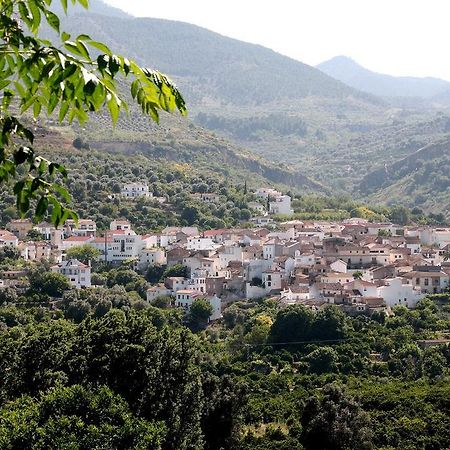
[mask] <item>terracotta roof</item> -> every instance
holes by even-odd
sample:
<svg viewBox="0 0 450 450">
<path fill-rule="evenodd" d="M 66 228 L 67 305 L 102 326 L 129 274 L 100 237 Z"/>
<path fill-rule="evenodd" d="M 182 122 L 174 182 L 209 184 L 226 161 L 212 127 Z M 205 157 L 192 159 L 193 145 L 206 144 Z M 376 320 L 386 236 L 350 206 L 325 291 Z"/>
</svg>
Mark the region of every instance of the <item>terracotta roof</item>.
<svg viewBox="0 0 450 450">
<path fill-rule="evenodd" d="M 91 241 L 90 242 L 90 243 L 95 244 L 103 244 L 105 243 L 105 239 L 104 237 L 100 237 L 95 239 Z M 112 243 L 113 241 L 113 239 L 109 237 L 107 237 L 106 240 L 107 243 Z"/>
<path fill-rule="evenodd" d="M 436 277 L 446 277 L 449 275 L 448 274 L 442 271 L 436 272 L 429 272 L 413 271 L 407 273 L 403 275 L 405 278 L 423 277 L 427 277 L 431 278 Z"/>
<path fill-rule="evenodd" d="M 216 229 L 212 230 L 207 230 L 203 232 L 203 236 L 206 237 L 210 237 L 219 235 L 223 234 L 228 230 L 226 229 Z"/>
<path fill-rule="evenodd" d="M 292 293 L 309 293 L 309 286 L 289 286 L 289 290 L 290 289 Z"/>
<path fill-rule="evenodd" d="M 92 237 L 86 236 L 70 236 L 70 237 L 64 240 L 64 242 L 80 242 L 91 241 L 92 239 Z"/>
</svg>

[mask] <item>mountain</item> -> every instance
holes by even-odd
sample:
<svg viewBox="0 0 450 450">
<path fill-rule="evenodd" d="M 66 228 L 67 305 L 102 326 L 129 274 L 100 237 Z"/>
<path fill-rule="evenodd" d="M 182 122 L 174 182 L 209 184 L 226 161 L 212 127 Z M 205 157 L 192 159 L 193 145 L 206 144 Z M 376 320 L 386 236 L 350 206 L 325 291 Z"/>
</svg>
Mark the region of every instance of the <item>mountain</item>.
<svg viewBox="0 0 450 450">
<path fill-rule="evenodd" d="M 421 148 L 449 137 L 448 116 L 439 112 L 449 90 L 434 95 L 433 100 L 410 97 L 396 97 L 396 101 L 363 92 L 334 79 L 317 69 L 260 46 L 239 41 L 187 23 L 148 18 L 120 17 L 106 5 L 98 1 L 93 3 L 96 13 L 80 11 L 62 18 L 62 28 L 74 34 L 86 33 L 95 39 L 105 42 L 115 51 L 132 57 L 141 64 L 162 70 L 176 81 L 188 103 L 189 119 L 179 120 L 164 116 L 161 127 L 153 126 L 136 111 L 128 118 L 122 118 L 115 133 L 110 133 L 110 124 L 101 117 L 95 117 L 84 132 L 92 145 L 107 150 L 126 152 L 128 146 L 130 151 L 157 154 L 159 158 L 171 161 L 178 158 L 211 170 L 239 179 L 255 174 L 272 183 L 283 183 L 298 191 L 316 189 L 359 198 L 376 195 L 376 191 L 362 190 L 362 180 L 380 167 L 400 161 Z M 390 196 L 377 197 L 382 204 Z"/>
<path fill-rule="evenodd" d="M 107 4 L 101 0 L 89 0 L 89 13 L 99 14 L 112 17 L 130 19 L 132 16 L 122 10 L 118 8 L 113 7 Z M 77 3 L 76 5 L 69 4 L 67 11 L 67 15 L 70 16 L 86 12 L 86 9 Z M 60 16 L 65 16 L 62 6 L 60 2 L 54 2 L 51 9 Z"/>
<path fill-rule="evenodd" d="M 432 77 L 419 78 L 415 77 L 397 77 L 374 72 L 367 69 L 360 65 L 352 59 L 345 56 L 337 56 L 316 66 L 319 69 L 326 74 L 356 89 L 375 95 L 385 97 L 417 97 L 429 99 L 442 93 L 450 88 L 450 82 Z"/>
<path fill-rule="evenodd" d="M 86 12 L 80 9 L 63 19 L 63 28 L 74 34 L 83 32 L 106 43 L 117 52 L 125 53 L 144 65 L 157 68 L 179 81 L 190 104 L 213 103 L 217 105 L 229 103 L 243 106 L 266 104 L 272 102 L 291 102 L 310 96 L 344 99 L 350 97 L 377 103 L 377 99 L 353 89 L 312 67 L 263 47 L 233 39 L 194 25 L 181 22 L 150 18 L 118 17 L 111 8 L 97 1 L 93 5 L 92 11 Z"/>
</svg>

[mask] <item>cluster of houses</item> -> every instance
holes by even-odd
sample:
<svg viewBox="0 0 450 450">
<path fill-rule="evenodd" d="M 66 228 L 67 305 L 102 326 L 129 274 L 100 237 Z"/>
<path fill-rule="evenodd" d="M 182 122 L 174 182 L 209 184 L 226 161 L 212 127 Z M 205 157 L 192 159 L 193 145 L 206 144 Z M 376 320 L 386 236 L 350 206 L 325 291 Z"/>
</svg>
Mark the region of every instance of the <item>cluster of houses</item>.
<svg viewBox="0 0 450 450">
<path fill-rule="evenodd" d="M 66 276 L 75 288 L 91 288 L 91 267 L 78 261 L 64 258 L 67 250 L 76 246 L 89 245 L 99 250 L 99 258 L 111 264 L 120 264 L 127 261 L 143 272 L 152 266 L 168 266 L 181 265 L 187 268 L 188 277 L 170 277 L 148 289 L 147 300 L 151 301 L 162 296 L 173 296 L 175 306 L 189 309 L 195 299 L 200 297 L 208 300 L 213 308 L 211 319 L 219 318 L 224 305 L 237 300 L 271 297 L 286 305 L 301 304 L 316 310 L 330 303 L 339 305 L 350 314 L 371 314 L 376 311 L 387 311 L 391 306 L 402 305 L 412 308 L 427 294 L 442 292 L 450 287 L 450 228 L 426 227 L 404 227 L 389 223 L 371 223 L 362 219 L 351 219 L 340 222 L 306 222 L 291 220 L 269 227 L 218 229 L 201 232 L 195 227 L 169 227 L 158 233 L 136 234 L 127 220 L 112 220 L 109 230 L 98 236 L 95 221 L 89 220 L 67 221 L 63 227 L 56 229 L 49 223 L 34 225 L 28 220 L 12 220 L 5 230 L 0 230 L 0 247 L 8 246 L 16 248 L 26 261 L 46 259 L 54 262 L 52 270 Z M 259 195 L 266 195 L 270 207 L 278 213 L 291 204 L 282 196 L 266 190 Z M 19 285 L 20 273 L 5 272 L 0 275 L 0 287 Z M 32 229 L 41 239 L 32 241 L 26 238 Z"/>
</svg>

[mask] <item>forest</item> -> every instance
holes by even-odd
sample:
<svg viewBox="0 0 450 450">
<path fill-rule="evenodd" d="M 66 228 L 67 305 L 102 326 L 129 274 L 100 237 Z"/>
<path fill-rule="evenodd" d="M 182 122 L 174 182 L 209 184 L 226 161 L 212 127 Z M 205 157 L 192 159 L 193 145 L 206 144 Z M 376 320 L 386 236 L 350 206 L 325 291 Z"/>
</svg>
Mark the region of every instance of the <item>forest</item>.
<svg viewBox="0 0 450 450">
<path fill-rule="evenodd" d="M 90 291 L 66 291 L 61 302 L 33 302 L 33 295 L 0 307 L 0 447 L 7 449 L 59 448 L 64 449 L 118 448 L 191 449 L 442 449 L 449 448 L 450 404 L 449 378 L 450 352 L 448 344 L 426 345 L 430 340 L 446 337 L 450 326 L 450 296 L 444 293 L 424 299 L 416 310 L 396 307 L 392 316 L 379 315 L 350 317 L 331 305 L 317 312 L 298 306 L 283 308 L 271 299 L 236 303 L 225 309 L 222 320 L 210 325 L 196 323 L 161 301 L 151 305 L 138 301 L 123 288 L 116 287 Z"/>
</svg>

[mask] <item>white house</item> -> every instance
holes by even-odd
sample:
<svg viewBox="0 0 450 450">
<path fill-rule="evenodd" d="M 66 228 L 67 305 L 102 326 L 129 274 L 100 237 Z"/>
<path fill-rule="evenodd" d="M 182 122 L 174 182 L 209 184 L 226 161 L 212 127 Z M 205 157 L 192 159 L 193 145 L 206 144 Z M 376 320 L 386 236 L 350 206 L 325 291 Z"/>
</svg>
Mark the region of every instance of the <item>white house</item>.
<svg viewBox="0 0 450 450">
<path fill-rule="evenodd" d="M 282 290 L 282 281 L 283 275 L 280 270 L 267 270 L 262 273 L 262 281 L 266 291 L 268 293 L 274 290 Z"/>
<path fill-rule="evenodd" d="M 221 310 L 221 299 L 215 295 L 210 297 L 206 297 L 202 294 L 195 290 L 188 289 L 184 290 L 180 290 L 176 293 L 176 297 L 175 306 L 184 308 L 187 311 L 189 311 L 191 307 L 193 302 L 198 298 L 205 298 L 209 302 L 213 309 L 213 311 L 209 319 L 210 321 L 218 319 L 222 317 Z"/>
<path fill-rule="evenodd" d="M 206 280 L 208 276 L 208 274 L 207 270 L 198 268 L 191 273 L 191 278 L 188 287 L 188 289 L 196 291 L 202 294 L 206 293 Z"/>
<path fill-rule="evenodd" d="M 303 253 L 299 250 L 295 250 L 295 266 L 298 267 L 308 266 L 312 266 L 314 265 L 316 261 L 316 257 L 314 253 Z"/>
<path fill-rule="evenodd" d="M 214 250 L 220 247 L 220 245 L 214 242 L 212 238 L 203 237 L 199 236 L 190 236 L 187 238 L 187 242 L 186 249 L 189 250 L 197 251 L 210 250 Z"/>
<path fill-rule="evenodd" d="M 281 195 L 274 198 L 274 200 L 269 203 L 269 212 L 272 214 L 293 215 L 294 211 L 291 207 L 291 197 L 287 195 Z"/>
<path fill-rule="evenodd" d="M 110 230 L 112 231 L 123 230 L 127 231 L 132 229 L 130 222 L 126 220 L 113 220 L 110 224 Z"/>
<path fill-rule="evenodd" d="M 436 245 L 442 248 L 449 244 L 450 244 L 450 228 L 437 228 L 425 227 L 415 231 L 417 232 L 407 230 L 407 236 L 413 236 L 418 234 L 422 243 L 429 246 Z"/>
<path fill-rule="evenodd" d="M 121 195 L 126 198 L 147 197 L 153 197 L 153 194 L 149 192 L 149 186 L 145 183 L 141 183 L 138 182 L 126 184 L 122 186 Z"/>
<path fill-rule="evenodd" d="M 262 227 L 271 225 L 274 223 L 274 219 L 270 217 L 266 216 L 258 216 L 250 219 L 251 222 L 255 225 L 259 227 Z"/>
<path fill-rule="evenodd" d="M 439 293 L 450 286 L 450 276 L 438 266 L 433 266 L 427 267 L 424 266 L 420 267 L 414 267 L 414 270 L 405 274 L 404 277 L 409 280 L 410 284 L 425 293 Z"/>
<path fill-rule="evenodd" d="M 145 268 L 150 266 L 159 265 L 167 265 L 167 260 L 166 253 L 164 249 L 159 248 L 155 248 L 143 249 L 140 254 L 138 264 L 140 268 Z"/>
<path fill-rule="evenodd" d="M 164 296 L 169 296 L 173 295 L 173 291 L 165 286 L 164 284 L 158 284 L 156 285 L 151 287 L 147 289 L 146 294 L 147 301 L 150 302 L 159 297 Z"/>
<path fill-rule="evenodd" d="M 98 249 L 101 253 L 100 259 L 107 261 L 105 262 L 119 263 L 131 259 L 139 259 L 144 246 L 140 235 L 136 235 L 135 231 L 129 230 L 118 230 L 114 231 L 108 231 L 104 237 L 97 238 L 88 243 Z"/>
<path fill-rule="evenodd" d="M 52 224 L 46 222 L 42 222 L 37 225 L 33 228 L 36 230 L 42 235 L 43 239 L 48 240 L 50 240 L 53 232 L 54 232 L 55 228 Z"/>
<path fill-rule="evenodd" d="M 16 236 L 12 233 L 6 230 L 0 230 L 0 247 L 17 247 L 19 243 L 18 237 Z"/>
<path fill-rule="evenodd" d="M 78 224 L 72 220 L 67 220 L 64 226 L 64 230 L 66 237 L 73 236 L 71 235 L 78 236 L 84 236 L 95 237 L 97 228 L 94 220 L 88 219 L 79 219 Z"/>
<path fill-rule="evenodd" d="M 271 197 L 273 198 L 278 197 L 282 195 L 282 193 L 274 189 L 270 188 L 260 188 L 256 190 L 255 195 L 257 197 L 263 199 L 268 199 L 266 198 Z"/>
<path fill-rule="evenodd" d="M 73 235 L 68 238 L 63 240 L 61 243 L 61 249 L 63 250 L 67 250 L 72 248 L 89 244 L 93 241 L 94 241 L 94 238 L 89 236 L 77 236 Z"/>
<path fill-rule="evenodd" d="M 142 248 L 142 243 L 141 236 L 130 230 L 122 234 L 118 234 L 112 233 L 112 240 L 111 251 L 108 252 L 107 257 L 107 261 L 112 262 L 122 262 L 126 260 L 135 258 L 139 258 Z"/>
<path fill-rule="evenodd" d="M 293 304 L 307 300 L 311 298 L 310 290 L 308 286 L 289 286 L 288 288 L 281 291 L 280 296 L 280 301 L 284 304 L 289 305 Z"/>
<path fill-rule="evenodd" d="M 259 214 L 263 214 L 266 212 L 266 208 L 265 207 L 262 203 L 258 202 L 249 202 L 248 205 L 249 208 L 254 211 L 258 212 Z"/>
<path fill-rule="evenodd" d="M 60 273 L 66 277 L 69 281 L 71 285 L 78 289 L 83 288 L 91 287 L 91 268 L 88 266 L 75 259 L 71 259 L 54 266 L 50 269 L 54 272 Z"/>
<path fill-rule="evenodd" d="M 391 307 L 401 305 L 413 308 L 417 305 L 417 302 L 425 296 L 420 289 L 415 288 L 412 284 L 405 284 L 401 277 L 392 278 L 384 280 L 385 285 L 378 288 L 378 295 L 376 296 L 383 298 L 386 304 Z"/>
</svg>

